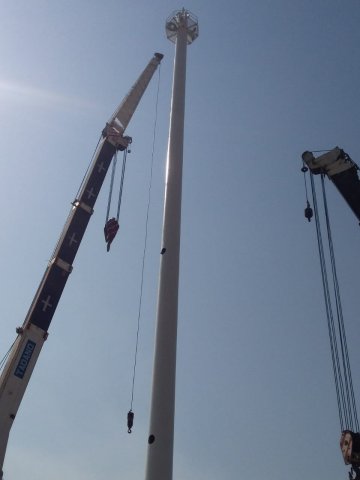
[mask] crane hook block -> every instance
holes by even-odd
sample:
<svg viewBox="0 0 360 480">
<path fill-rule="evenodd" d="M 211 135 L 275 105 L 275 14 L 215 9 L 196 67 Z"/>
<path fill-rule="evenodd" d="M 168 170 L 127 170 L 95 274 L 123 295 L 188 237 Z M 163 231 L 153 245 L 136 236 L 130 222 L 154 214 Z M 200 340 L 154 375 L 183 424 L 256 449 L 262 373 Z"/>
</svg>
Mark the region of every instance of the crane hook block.
<svg viewBox="0 0 360 480">
<path fill-rule="evenodd" d="M 355 433 L 349 430 L 343 430 L 340 441 L 340 446 L 344 460 L 345 464 L 347 465 L 351 464 L 354 467 L 360 467 L 360 433 Z M 359 470 L 359 468 L 356 469 Z"/>
<path fill-rule="evenodd" d="M 310 223 L 312 216 L 313 218 L 313 211 L 311 207 L 310 206 L 309 202 L 307 202 L 307 206 L 304 211 L 305 217 L 306 218 L 307 218 Z"/>
<path fill-rule="evenodd" d="M 130 410 L 127 415 L 127 422 L 128 432 L 129 434 L 132 433 L 132 430 L 131 430 L 133 426 L 134 414 L 132 411 L 133 410 Z"/>
<path fill-rule="evenodd" d="M 116 218 L 110 218 L 106 223 L 104 228 L 104 232 L 105 240 L 107 244 L 107 251 L 111 250 L 110 249 L 110 246 L 116 235 L 119 228 L 119 224 Z"/>
<path fill-rule="evenodd" d="M 359 480 L 360 478 L 360 467 L 355 465 L 352 465 L 351 469 L 349 473 L 349 480 Z"/>
</svg>

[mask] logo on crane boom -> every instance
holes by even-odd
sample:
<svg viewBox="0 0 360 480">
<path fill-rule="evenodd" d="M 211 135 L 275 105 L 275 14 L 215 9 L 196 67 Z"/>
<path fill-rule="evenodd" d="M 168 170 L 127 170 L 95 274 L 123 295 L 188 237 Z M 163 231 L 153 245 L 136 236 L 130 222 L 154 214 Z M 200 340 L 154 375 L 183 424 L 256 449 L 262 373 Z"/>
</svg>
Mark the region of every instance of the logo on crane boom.
<svg viewBox="0 0 360 480">
<path fill-rule="evenodd" d="M 22 354 L 15 371 L 14 375 L 21 379 L 23 379 L 24 376 L 27 368 L 29 364 L 30 360 L 35 349 L 36 343 L 31 340 L 28 340 Z"/>
</svg>

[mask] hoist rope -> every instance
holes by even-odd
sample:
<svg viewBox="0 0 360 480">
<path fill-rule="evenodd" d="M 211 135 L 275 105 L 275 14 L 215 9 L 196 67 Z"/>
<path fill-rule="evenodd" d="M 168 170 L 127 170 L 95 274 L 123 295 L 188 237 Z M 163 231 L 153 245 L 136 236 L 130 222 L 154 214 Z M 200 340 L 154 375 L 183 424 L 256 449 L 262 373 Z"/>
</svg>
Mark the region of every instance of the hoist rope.
<svg viewBox="0 0 360 480">
<path fill-rule="evenodd" d="M 116 219 L 119 220 L 120 211 L 123 188 L 123 187 L 125 172 L 127 156 L 127 151 L 128 153 L 127 147 L 124 151 L 123 156 L 123 160 L 121 176 L 119 192 L 118 201 L 117 215 Z"/>
<path fill-rule="evenodd" d="M 304 183 L 306 199 L 307 203 L 309 203 L 308 198 L 308 190 L 306 177 L 307 167 L 306 168 L 304 163 L 303 162 L 303 166 L 302 170 L 304 179 Z"/>
<path fill-rule="evenodd" d="M 322 237 L 318 206 L 315 186 L 312 173 L 310 173 L 311 185 L 315 218 L 319 254 L 322 278 L 330 345 L 333 370 L 340 424 L 342 430 L 347 429 L 358 431 L 359 427 L 357 414 L 349 359 L 347 346 L 338 279 L 336 269 L 334 249 L 331 232 L 330 222 L 323 175 L 321 175 L 323 199 L 330 258 L 337 318 L 337 329 L 332 306 L 332 300 L 327 273 L 325 252 Z M 341 356 L 340 358 L 338 343 L 340 344 Z"/>
<path fill-rule="evenodd" d="M 123 158 L 121 175 L 120 182 L 118 198 L 117 213 L 116 218 L 117 222 L 119 220 L 120 212 L 122 197 L 124 180 L 125 172 L 127 157 L 128 149 L 126 148 L 123 152 Z M 106 219 L 105 224 L 109 220 L 113 189 L 116 170 L 118 157 L 117 159 L 117 151 L 116 151 L 113 158 L 112 170 L 110 184 L 107 209 L 106 215 Z"/>
<path fill-rule="evenodd" d="M 115 176 L 117 161 L 117 151 L 116 151 L 113 158 L 112 162 L 112 168 L 110 184 L 107 209 L 106 216 L 105 224 L 108 221 L 111 204 L 112 197 L 113 187 Z"/>
<path fill-rule="evenodd" d="M 325 257 L 320 225 L 319 214 L 317 204 L 317 200 L 313 176 L 310 172 L 311 185 L 313 200 L 314 212 L 316 228 L 321 271 L 326 311 L 328 330 L 330 343 L 333 371 L 335 383 L 336 394 L 338 407 L 339 417 L 341 428 L 343 431 L 344 421 L 343 416 L 342 401 L 343 395 L 341 395 L 341 390 L 339 383 L 338 366 L 338 362 L 336 359 L 333 331 L 332 313 L 329 288 L 327 277 Z"/>
<path fill-rule="evenodd" d="M 345 327 L 338 280 L 336 267 L 334 250 L 331 231 L 329 215 L 325 187 L 324 176 L 321 177 L 323 199 L 329 247 L 330 256 L 334 285 L 334 293 L 336 305 L 338 324 L 338 328 L 340 343 L 344 376 L 345 388 L 348 401 L 349 418 L 350 420 L 352 429 L 358 431 L 359 427 L 353 384 L 349 357 L 347 343 Z"/>
<path fill-rule="evenodd" d="M 150 173 L 148 191 L 148 196 L 146 214 L 144 243 L 142 259 L 141 276 L 137 322 L 137 326 L 135 347 L 131 391 L 130 412 L 132 412 L 134 398 L 135 384 L 138 350 L 139 344 L 140 324 L 142 308 L 142 303 L 144 279 L 145 262 L 146 256 L 148 233 L 149 214 L 151 202 L 151 195 L 154 164 L 154 160 L 156 137 L 157 122 L 160 84 L 160 79 L 161 65 L 158 70 L 158 80 L 155 105 L 155 115 L 154 122 L 150 168 Z"/>
</svg>

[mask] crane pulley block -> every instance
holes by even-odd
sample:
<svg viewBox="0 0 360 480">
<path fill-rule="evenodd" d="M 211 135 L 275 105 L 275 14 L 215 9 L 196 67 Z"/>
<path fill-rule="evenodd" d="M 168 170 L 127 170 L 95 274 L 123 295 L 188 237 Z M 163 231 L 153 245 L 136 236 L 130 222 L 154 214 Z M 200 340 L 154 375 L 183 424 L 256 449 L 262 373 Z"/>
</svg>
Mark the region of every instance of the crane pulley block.
<svg viewBox="0 0 360 480">
<path fill-rule="evenodd" d="M 116 218 L 110 218 L 106 223 L 104 228 L 104 232 L 105 240 L 107 244 L 107 251 L 111 250 L 110 249 L 110 246 L 116 235 L 119 229 L 119 224 Z"/>
<path fill-rule="evenodd" d="M 340 441 L 340 446 L 344 460 L 346 465 L 360 466 L 360 433 L 356 433 L 349 430 L 343 430 Z"/>
<path fill-rule="evenodd" d="M 103 137 L 107 139 L 107 141 L 113 145 L 117 150 L 124 151 L 132 142 L 132 138 L 129 136 L 121 134 L 123 133 L 117 127 L 114 121 L 110 124 L 108 122 L 102 132 Z"/>
</svg>

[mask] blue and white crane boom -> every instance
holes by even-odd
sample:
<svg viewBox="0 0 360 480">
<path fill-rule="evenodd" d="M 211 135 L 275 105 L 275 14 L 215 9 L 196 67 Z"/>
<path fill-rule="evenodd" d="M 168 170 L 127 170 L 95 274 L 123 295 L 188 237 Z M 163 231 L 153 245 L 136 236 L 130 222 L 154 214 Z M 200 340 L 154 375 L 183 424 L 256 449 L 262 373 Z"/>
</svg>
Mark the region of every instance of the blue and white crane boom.
<svg viewBox="0 0 360 480">
<path fill-rule="evenodd" d="M 94 206 L 113 156 L 117 150 L 125 150 L 131 141 L 130 137 L 123 134 L 134 113 L 139 102 L 163 56 L 156 52 L 127 95 L 112 116 L 102 132 L 102 136 L 90 167 L 77 197 L 72 204 L 71 210 L 53 254 L 49 262 L 22 327 L 17 329 L 18 336 L 12 348 L 0 378 L 0 480 L 3 476 L 2 471 L 10 430 L 43 345 L 48 335 L 48 329 L 68 278 L 72 270 L 75 257 L 93 211 Z"/>
</svg>

